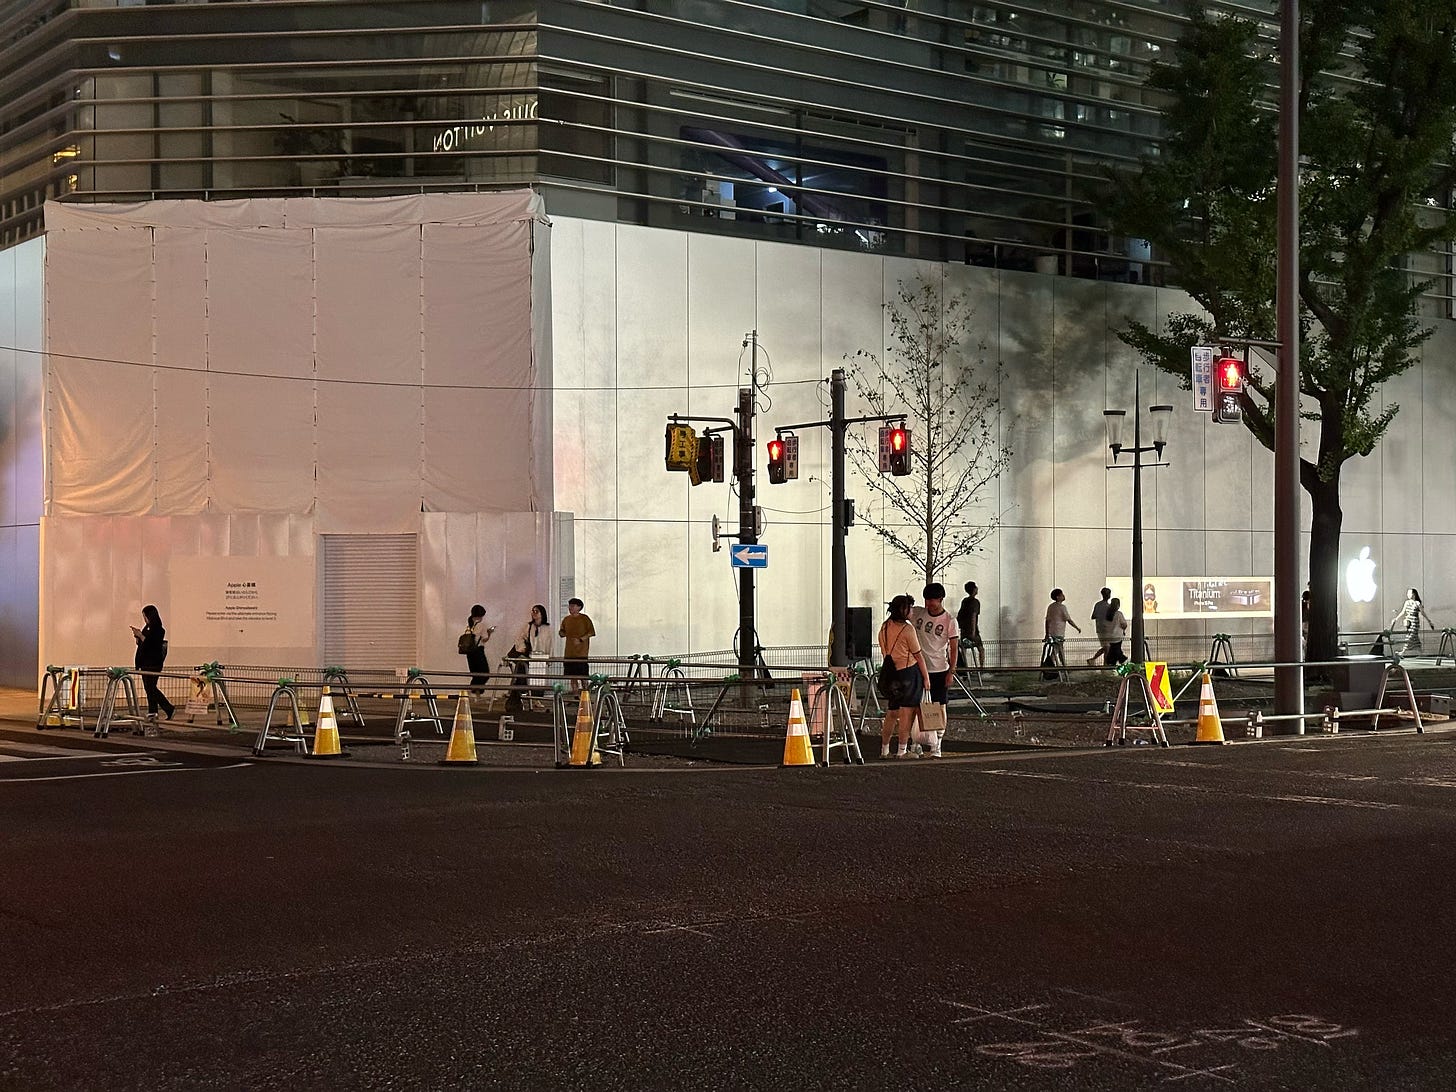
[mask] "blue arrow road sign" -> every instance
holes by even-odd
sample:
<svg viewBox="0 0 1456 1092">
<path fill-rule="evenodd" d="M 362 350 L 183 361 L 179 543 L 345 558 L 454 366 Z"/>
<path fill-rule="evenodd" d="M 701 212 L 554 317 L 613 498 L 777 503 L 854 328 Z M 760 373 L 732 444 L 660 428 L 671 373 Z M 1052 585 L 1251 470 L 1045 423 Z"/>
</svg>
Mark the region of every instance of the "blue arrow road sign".
<svg viewBox="0 0 1456 1092">
<path fill-rule="evenodd" d="M 730 552 L 732 568 L 766 568 L 768 563 L 768 548 L 766 544 L 744 544 L 731 547 Z"/>
</svg>

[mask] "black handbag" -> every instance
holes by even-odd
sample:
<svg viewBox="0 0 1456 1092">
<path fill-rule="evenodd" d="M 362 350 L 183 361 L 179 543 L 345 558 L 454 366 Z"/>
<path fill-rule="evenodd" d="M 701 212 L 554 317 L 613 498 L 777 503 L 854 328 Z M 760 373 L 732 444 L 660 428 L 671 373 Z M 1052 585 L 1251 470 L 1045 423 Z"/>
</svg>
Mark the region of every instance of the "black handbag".
<svg viewBox="0 0 1456 1092">
<path fill-rule="evenodd" d="M 894 663 L 892 655 L 886 654 L 876 680 L 876 689 L 881 696 L 891 700 L 898 700 L 903 694 L 905 689 L 903 681 Z"/>
</svg>

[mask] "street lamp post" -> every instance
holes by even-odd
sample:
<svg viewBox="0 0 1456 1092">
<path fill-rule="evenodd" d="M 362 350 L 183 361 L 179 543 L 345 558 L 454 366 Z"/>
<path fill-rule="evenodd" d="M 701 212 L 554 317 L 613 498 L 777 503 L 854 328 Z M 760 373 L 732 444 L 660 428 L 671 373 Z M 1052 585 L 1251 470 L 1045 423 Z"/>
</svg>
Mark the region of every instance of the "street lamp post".
<svg viewBox="0 0 1456 1092">
<path fill-rule="evenodd" d="M 1119 463 L 1122 453 L 1130 453 L 1133 458 L 1130 467 L 1133 471 L 1132 543 L 1132 660 L 1141 664 L 1145 657 L 1142 521 L 1142 492 L 1141 473 L 1145 465 L 1151 468 L 1170 465 L 1162 459 L 1173 406 L 1164 404 L 1149 406 L 1151 442 L 1145 445 L 1142 440 L 1140 396 L 1140 374 L 1135 379 L 1132 445 L 1127 447 L 1122 441 L 1123 425 L 1127 414 L 1125 410 L 1105 410 L 1104 415 L 1108 444 L 1113 460 L 1106 469 L 1126 469 L 1129 465 Z M 1144 464 L 1144 453 L 1153 453 L 1156 461 Z"/>
</svg>

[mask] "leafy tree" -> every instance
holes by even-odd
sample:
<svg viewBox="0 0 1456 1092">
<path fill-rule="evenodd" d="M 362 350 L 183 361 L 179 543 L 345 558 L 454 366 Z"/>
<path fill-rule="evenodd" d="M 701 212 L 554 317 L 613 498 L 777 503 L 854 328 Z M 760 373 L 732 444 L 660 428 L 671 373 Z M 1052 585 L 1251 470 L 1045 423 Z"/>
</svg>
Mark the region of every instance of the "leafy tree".
<svg viewBox="0 0 1456 1092">
<path fill-rule="evenodd" d="M 1380 385 L 1412 367 L 1428 331 L 1417 320 L 1417 298 L 1430 285 L 1405 271 L 1408 256 L 1451 240 L 1456 223 L 1433 206 L 1449 205 L 1453 135 L 1456 127 L 1456 0 L 1305 0 L 1301 7 L 1301 77 L 1298 109 L 1301 159 L 1300 319 L 1302 332 L 1300 371 L 1301 417 L 1317 425 L 1315 441 L 1301 460 L 1300 479 L 1311 505 L 1309 658 L 1326 660 L 1336 653 L 1341 471 L 1348 459 L 1369 454 L 1389 428 L 1399 406 L 1375 404 Z M 1121 233 L 1150 240 L 1170 266 L 1169 275 L 1204 311 L 1172 315 L 1161 333 L 1132 321 L 1121 336 L 1149 362 L 1189 382 L 1189 347 L 1226 338 L 1275 340 L 1277 120 L 1273 99 L 1279 71 L 1249 20 L 1211 16 L 1197 6 L 1170 62 L 1155 66 L 1147 83 L 1167 96 L 1162 154 L 1145 159 L 1137 170 L 1114 174 L 1113 222 Z M 1245 425 L 1265 447 L 1273 448 L 1274 371 L 1254 358 L 1243 406 Z"/>
<path fill-rule="evenodd" d="M 847 368 L 863 401 L 874 415 L 904 412 L 911 437 L 911 474 L 900 477 L 880 474 L 875 429 L 847 434 L 847 454 L 872 491 L 887 503 L 883 517 L 864 511 L 856 517 L 923 572 L 927 584 L 978 548 L 999 523 L 999 513 L 976 525 L 963 521 L 964 510 L 1008 466 L 1011 450 L 999 440 L 999 365 L 983 379 L 985 342 L 969 345 L 973 312 L 961 295 L 944 298 L 937 284 L 920 278 L 911 285 L 899 281 L 896 296 L 884 306 L 891 325 L 891 343 L 884 357 L 865 349 L 846 355 Z"/>
</svg>

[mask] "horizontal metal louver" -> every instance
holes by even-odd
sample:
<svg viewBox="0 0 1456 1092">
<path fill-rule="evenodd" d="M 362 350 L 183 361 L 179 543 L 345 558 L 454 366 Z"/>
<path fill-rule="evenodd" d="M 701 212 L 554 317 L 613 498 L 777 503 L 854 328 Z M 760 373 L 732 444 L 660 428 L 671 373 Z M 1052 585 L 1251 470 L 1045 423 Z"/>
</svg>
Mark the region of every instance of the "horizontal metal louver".
<svg viewBox="0 0 1456 1092">
<path fill-rule="evenodd" d="M 327 535 L 323 536 L 324 560 L 323 632 L 326 663 L 354 669 L 377 668 L 389 669 L 414 667 L 417 647 L 418 551 L 416 535 Z"/>
</svg>

